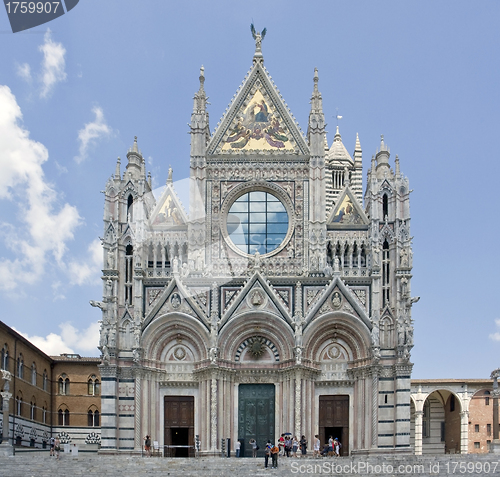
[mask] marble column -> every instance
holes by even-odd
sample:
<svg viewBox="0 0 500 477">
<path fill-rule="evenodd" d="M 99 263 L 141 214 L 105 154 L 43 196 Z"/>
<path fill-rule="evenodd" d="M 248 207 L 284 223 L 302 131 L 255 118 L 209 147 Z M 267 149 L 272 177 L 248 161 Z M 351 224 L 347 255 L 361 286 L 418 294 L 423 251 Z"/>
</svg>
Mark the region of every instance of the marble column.
<svg viewBox="0 0 500 477">
<path fill-rule="evenodd" d="M 415 455 L 422 455 L 422 433 L 423 415 L 423 411 L 421 410 L 419 411 L 415 411 L 415 423 L 414 436 L 415 440 L 414 441 Z"/>
</svg>

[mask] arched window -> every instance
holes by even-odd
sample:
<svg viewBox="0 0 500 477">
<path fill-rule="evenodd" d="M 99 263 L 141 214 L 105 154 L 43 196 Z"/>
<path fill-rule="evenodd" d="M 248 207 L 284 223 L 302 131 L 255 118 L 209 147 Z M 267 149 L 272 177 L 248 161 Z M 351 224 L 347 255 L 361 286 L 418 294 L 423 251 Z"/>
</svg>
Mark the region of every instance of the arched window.
<svg viewBox="0 0 500 477">
<path fill-rule="evenodd" d="M 24 376 L 24 362 L 22 353 L 20 353 L 17 362 L 17 373 L 19 378 L 23 378 Z"/>
<path fill-rule="evenodd" d="M 490 391 L 486 390 L 484 393 L 485 397 L 485 405 L 489 406 L 490 404 Z"/>
<path fill-rule="evenodd" d="M 382 277 L 382 301 L 383 307 L 390 305 L 390 268 L 389 249 L 389 245 L 387 239 L 383 242 Z"/>
<path fill-rule="evenodd" d="M 393 339 L 394 327 L 392 319 L 387 316 L 382 318 L 380 322 L 380 342 L 381 348 L 391 348 L 394 346 Z"/>
<path fill-rule="evenodd" d="M 30 404 L 30 419 L 32 420 L 36 420 L 36 402 L 34 396 Z"/>
<path fill-rule="evenodd" d="M 43 407 L 42 408 L 42 423 L 46 424 L 47 412 L 47 403 L 44 403 Z"/>
<path fill-rule="evenodd" d="M 127 203 L 127 220 L 128 222 L 132 222 L 133 220 L 133 197 L 131 194 L 128 196 Z"/>
<path fill-rule="evenodd" d="M 46 370 L 44 370 L 43 375 L 43 390 L 46 391 L 48 390 L 48 375 Z"/>
<path fill-rule="evenodd" d="M 31 369 L 31 384 L 35 386 L 37 385 L 37 372 L 35 363 L 33 362 Z"/>
<path fill-rule="evenodd" d="M 387 194 L 384 194 L 382 198 L 383 210 L 383 215 L 382 219 L 385 220 L 385 219 L 388 215 L 388 198 Z"/>
<path fill-rule="evenodd" d="M 5 344 L 2 349 L 1 354 L 1 369 L 6 370 L 8 370 L 8 366 L 9 362 L 8 363 L 9 357 L 8 346 L 9 345 Z"/>
<path fill-rule="evenodd" d="M 88 427 L 98 427 L 99 425 L 99 411 L 97 410 L 93 411 L 91 408 L 88 412 Z"/>
<path fill-rule="evenodd" d="M 59 385 L 59 394 L 66 395 L 70 394 L 69 393 L 69 386 L 70 382 L 69 379 L 66 374 L 62 374 L 58 381 Z"/>
<path fill-rule="evenodd" d="M 70 424 L 70 414 L 68 409 L 66 407 L 65 409 L 61 408 L 58 411 L 58 425 L 61 426 L 69 426 Z"/>
<path fill-rule="evenodd" d="M 133 246 L 129 244 L 126 248 L 125 267 L 125 304 L 132 305 L 132 290 L 133 268 Z"/>
<path fill-rule="evenodd" d="M 22 416 L 22 394 L 20 391 L 16 397 L 16 414 L 20 416 Z"/>
<path fill-rule="evenodd" d="M 98 378 L 94 375 L 92 375 L 88 380 L 88 394 L 94 396 L 99 395 L 100 388 L 100 384 Z"/>
</svg>

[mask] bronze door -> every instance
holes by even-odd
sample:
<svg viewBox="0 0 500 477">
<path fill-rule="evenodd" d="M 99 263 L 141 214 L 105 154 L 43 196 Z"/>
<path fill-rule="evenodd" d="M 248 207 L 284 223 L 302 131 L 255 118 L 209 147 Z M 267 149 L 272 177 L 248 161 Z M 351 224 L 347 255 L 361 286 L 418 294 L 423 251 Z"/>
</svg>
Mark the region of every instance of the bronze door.
<svg viewBox="0 0 500 477">
<path fill-rule="evenodd" d="M 238 412 L 238 438 L 241 443 L 241 455 L 245 457 L 252 457 L 252 447 L 249 441 L 255 439 L 259 447 L 258 455 L 263 457 L 265 445 L 268 440 L 274 441 L 275 405 L 275 388 L 274 384 L 240 384 L 239 389 Z"/>
<path fill-rule="evenodd" d="M 341 455 L 345 456 L 349 455 L 349 395 L 324 395 L 319 397 L 319 434 L 322 445 L 327 443 L 330 435 L 334 438 L 338 438 L 342 445 L 341 451 Z"/>
</svg>

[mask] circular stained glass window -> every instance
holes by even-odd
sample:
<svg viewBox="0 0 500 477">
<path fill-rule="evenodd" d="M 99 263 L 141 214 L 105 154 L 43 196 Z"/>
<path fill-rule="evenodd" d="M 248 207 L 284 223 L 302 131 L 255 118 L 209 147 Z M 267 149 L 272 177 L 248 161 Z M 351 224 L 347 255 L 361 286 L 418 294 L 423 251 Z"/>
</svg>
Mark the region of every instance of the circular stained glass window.
<svg viewBox="0 0 500 477">
<path fill-rule="evenodd" d="M 252 255 L 258 252 L 262 255 L 269 253 L 279 247 L 287 235 L 289 224 L 288 214 L 282 202 L 272 194 L 262 191 L 255 191 L 244 194 L 231 205 L 227 219 L 227 231 L 230 239 L 235 246 L 243 252 Z"/>
</svg>

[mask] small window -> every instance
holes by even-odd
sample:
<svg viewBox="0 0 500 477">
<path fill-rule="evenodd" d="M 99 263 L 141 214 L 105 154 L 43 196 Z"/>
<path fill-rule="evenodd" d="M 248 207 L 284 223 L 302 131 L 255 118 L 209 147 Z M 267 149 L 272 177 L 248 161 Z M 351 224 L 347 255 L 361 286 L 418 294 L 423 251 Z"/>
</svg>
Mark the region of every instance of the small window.
<svg viewBox="0 0 500 477">
<path fill-rule="evenodd" d="M 476 449 L 480 449 L 480 442 L 474 442 L 474 448 Z"/>
<path fill-rule="evenodd" d="M 476 433 L 479 432 L 479 424 L 476 424 L 475 427 L 475 431 Z"/>
<path fill-rule="evenodd" d="M 16 414 L 20 416 L 22 415 L 22 395 L 20 395 L 16 397 Z"/>
<path fill-rule="evenodd" d="M 487 447 L 488 451 L 490 451 L 491 445 L 491 440 L 487 440 L 486 443 L 487 443 Z"/>
<path fill-rule="evenodd" d="M 61 426 L 69 426 L 70 422 L 70 414 L 68 409 L 64 410 L 60 409 L 58 411 L 58 425 Z"/>
<path fill-rule="evenodd" d="M 43 390 L 46 391 L 48 390 L 48 377 L 47 372 L 48 371 L 44 370 L 43 377 Z"/>
<path fill-rule="evenodd" d="M 492 425 L 491 424 L 487 424 L 487 435 L 490 436 L 491 434 L 492 429 Z"/>
<path fill-rule="evenodd" d="M 490 397 L 486 396 L 485 399 L 485 405 L 488 406 L 490 405 Z"/>
<path fill-rule="evenodd" d="M 36 420 L 36 404 L 33 400 L 30 404 L 30 419 L 32 420 Z"/>
<path fill-rule="evenodd" d="M 90 410 L 88 412 L 88 427 L 98 427 L 99 425 L 99 411 L 97 410 L 94 411 Z"/>
<path fill-rule="evenodd" d="M 97 379 L 95 375 L 93 375 L 89 378 L 88 383 L 88 394 L 94 396 L 100 395 L 99 394 L 100 388 L 100 384 L 98 379 Z"/>
<path fill-rule="evenodd" d="M 20 354 L 17 361 L 17 374 L 19 378 L 23 379 L 24 377 L 24 363 L 23 356 L 24 355 Z"/>
<path fill-rule="evenodd" d="M 9 357 L 8 346 L 9 345 L 5 344 L 1 352 L 1 369 L 8 370 L 8 359 Z"/>
</svg>

